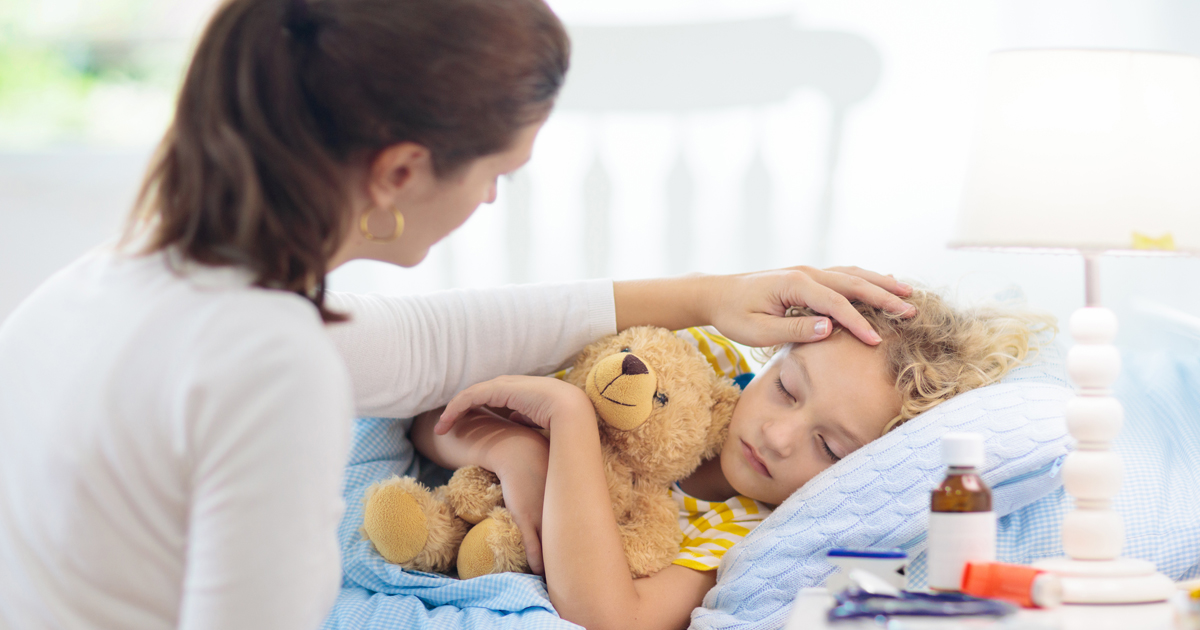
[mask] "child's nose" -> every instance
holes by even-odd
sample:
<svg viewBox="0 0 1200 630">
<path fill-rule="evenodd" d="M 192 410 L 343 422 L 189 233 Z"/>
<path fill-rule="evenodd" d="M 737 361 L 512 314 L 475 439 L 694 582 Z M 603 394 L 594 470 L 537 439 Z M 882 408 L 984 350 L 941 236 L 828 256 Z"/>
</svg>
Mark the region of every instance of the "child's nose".
<svg viewBox="0 0 1200 630">
<path fill-rule="evenodd" d="M 794 444 L 794 428 L 786 421 L 771 419 L 763 424 L 762 429 L 764 440 L 764 447 L 780 457 L 785 458 L 791 455 Z"/>
</svg>

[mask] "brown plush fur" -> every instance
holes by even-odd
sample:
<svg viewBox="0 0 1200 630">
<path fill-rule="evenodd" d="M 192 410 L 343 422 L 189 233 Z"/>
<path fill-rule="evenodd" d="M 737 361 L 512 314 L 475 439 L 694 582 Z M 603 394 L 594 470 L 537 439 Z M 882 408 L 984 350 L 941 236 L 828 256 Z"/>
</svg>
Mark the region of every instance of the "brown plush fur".
<svg viewBox="0 0 1200 630">
<path fill-rule="evenodd" d="M 458 571 L 461 578 L 466 579 L 492 573 L 509 572 L 528 572 L 529 568 L 520 532 L 510 513 L 502 507 L 495 507 L 484 520 L 470 530 L 467 537 L 472 540 L 464 540 L 459 554 Z"/>
<path fill-rule="evenodd" d="M 458 549 L 469 527 L 467 523 L 456 516 L 446 500 L 443 487 L 432 493 L 414 479 L 394 476 L 387 480 L 371 485 L 364 493 L 364 525 L 361 531 L 375 546 L 384 558 L 405 568 L 434 572 L 448 572 L 455 563 Z M 409 551 L 413 545 L 405 543 L 413 539 L 424 539 L 424 543 L 416 554 L 406 553 L 394 556 L 392 549 Z M 404 513 L 405 508 L 416 508 L 417 513 Z M 402 500 L 410 496 L 412 501 Z"/>
<path fill-rule="evenodd" d="M 648 576 L 669 565 L 680 549 L 677 507 L 669 494 L 670 484 L 689 475 L 706 459 L 719 453 L 740 391 L 729 379 L 717 375 L 702 354 L 692 345 L 664 329 L 639 326 L 596 342 L 581 351 L 565 381 L 586 390 L 590 373 L 593 383 L 589 395 L 597 407 L 607 483 L 631 576 Z M 458 470 L 446 487 L 431 491 L 414 482 L 406 487 L 421 498 L 419 504 L 430 508 L 428 541 L 418 558 L 437 559 L 441 568 L 447 556 L 456 554 L 461 578 L 489 572 L 528 570 L 520 533 L 505 509 L 496 476 L 476 466 Z M 644 362 L 647 373 L 629 373 L 641 381 L 634 386 L 619 382 L 621 371 L 607 362 L 600 384 L 591 370 L 606 358 L 628 352 Z M 613 418 L 614 426 L 605 421 L 605 409 L 650 405 L 646 419 Z M 432 530 L 460 527 L 484 514 L 488 516 L 463 537 Z M 597 399 L 598 389 L 603 389 L 606 397 L 651 396 L 650 400 L 621 400 L 621 406 Z M 453 513 L 453 526 L 431 514 Z M 364 500 L 370 508 L 377 496 L 369 490 Z M 446 570 L 429 565 L 409 567 L 442 572 Z M 384 541 L 367 532 L 378 549 Z M 655 387 L 645 387 L 645 379 L 652 377 Z M 440 547 L 430 552 L 429 545 Z"/>
<path fill-rule="evenodd" d="M 604 357 L 627 348 L 653 366 L 658 376 L 658 393 L 668 397 L 665 406 L 656 402 L 650 419 L 633 430 L 624 431 L 602 424 L 602 441 L 612 449 L 606 455 L 664 488 L 689 474 L 706 458 L 719 452 L 728 430 L 728 421 L 741 391 L 730 380 L 718 377 L 697 349 L 662 328 L 638 327 L 589 345 L 578 358 L 565 380 L 583 388 L 589 368 Z"/>
<path fill-rule="evenodd" d="M 484 520 L 496 506 L 502 505 L 503 499 L 499 478 L 493 473 L 477 466 L 469 466 L 456 471 L 451 483 L 445 486 L 447 499 L 457 515 L 468 523 L 476 524 Z"/>
</svg>

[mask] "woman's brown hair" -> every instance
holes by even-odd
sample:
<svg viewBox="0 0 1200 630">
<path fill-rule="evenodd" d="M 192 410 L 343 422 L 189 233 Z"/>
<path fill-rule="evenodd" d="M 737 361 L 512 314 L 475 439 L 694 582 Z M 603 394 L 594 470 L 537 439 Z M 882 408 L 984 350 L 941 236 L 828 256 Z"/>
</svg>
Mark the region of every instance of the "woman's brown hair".
<svg viewBox="0 0 1200 630">
<path fill-rule="evenodd" d="M 254 272 L 257 286 L 297 292 L 313 301 L 325 322 L 345 319 L 324 307 L 326 265 L 344 238 L 350 216 L 344 166 L 368 162 L 387 146 L 407 141 L 429 148 L 436 175 L 446 178 L 476 158 L 506 149 L 521 128 L 547 116 L 568 69 L 569 43 L 563 26 L 542 0 L 227 0 L 216 12 L 201 37 L 183 82 L 174 118 L 148 170 L 126 237 L 148 230 L 148 253 L 177 247 L 185 258 L 213 266 L 240 265 Z"/>
</svg>

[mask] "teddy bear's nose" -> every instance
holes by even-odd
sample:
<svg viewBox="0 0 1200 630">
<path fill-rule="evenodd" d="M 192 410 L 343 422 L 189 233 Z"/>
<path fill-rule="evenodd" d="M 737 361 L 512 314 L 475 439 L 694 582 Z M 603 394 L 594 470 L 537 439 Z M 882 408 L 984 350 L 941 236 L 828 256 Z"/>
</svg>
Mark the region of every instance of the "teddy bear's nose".
<svg viewBox="0 0 1200 630">
<path fill-rule="evenodd" d="M 636 356 L 632 354 L 627 354 L 622 361 L 622 375 L 628 375 L 647 374 L 649 371 L 644 363 Z"/>
<path fill-rule="evenodd" d="M 653 362 L 626 352 L 609 354 L 597 361 L 590 369 L 585 381 L 585 390 L 596 409 L 598 418 L 606 425 L 616 430 L 627 431 L 635 429 L 648 419 L 654 409 L 654 395 L 657 390 L 657 376 Z"/>
</svg>

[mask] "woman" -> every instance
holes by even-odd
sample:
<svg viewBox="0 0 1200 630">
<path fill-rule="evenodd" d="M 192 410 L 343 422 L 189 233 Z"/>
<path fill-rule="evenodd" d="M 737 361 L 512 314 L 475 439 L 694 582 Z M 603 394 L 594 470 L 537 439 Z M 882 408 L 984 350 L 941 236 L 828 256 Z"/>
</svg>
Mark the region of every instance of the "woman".
<svg viewBox="0 0 1200 630">
<path fill-rule="evenodd" d="M 872 344 L 880 339 L 842 295 L 902 311 L 905 286 L 871 272 L 796 270 L 750 275 L 616 283 L 605 281 L 434 296 L 411 300 L 345 296 L 326 302 L 325 274 L 350 259 L 369 258 L 411 267 L 495 193 L 497 177 L 523 165 L 565 75 L 568 43 L 562 26 L 541 0 L 230 0 L 219 8 L 199 42 L 183 83 L 174 120 L 147 175 L 138 210 L 122 244 L 87 255 L 45 282 L 0 328 L 0 623 L 6 627 L 233 628 L 313 628 L 326 614 L 340 583 L 336 531 L 349 423 L 355 413 L 409 414 L 445 403 L 461 387 L 504 373 L 536 371 L 558 363 L 597 336 L 640 323 L 675 327 L 711 323 L 743 344 L 760 345 L 824 338 L 831 327 L 827 318 L 781 319 L 787 305 L 806 305 L 829 315 Z M 499 342 L 497 329 L 521 344 Z"/>
</svg>

